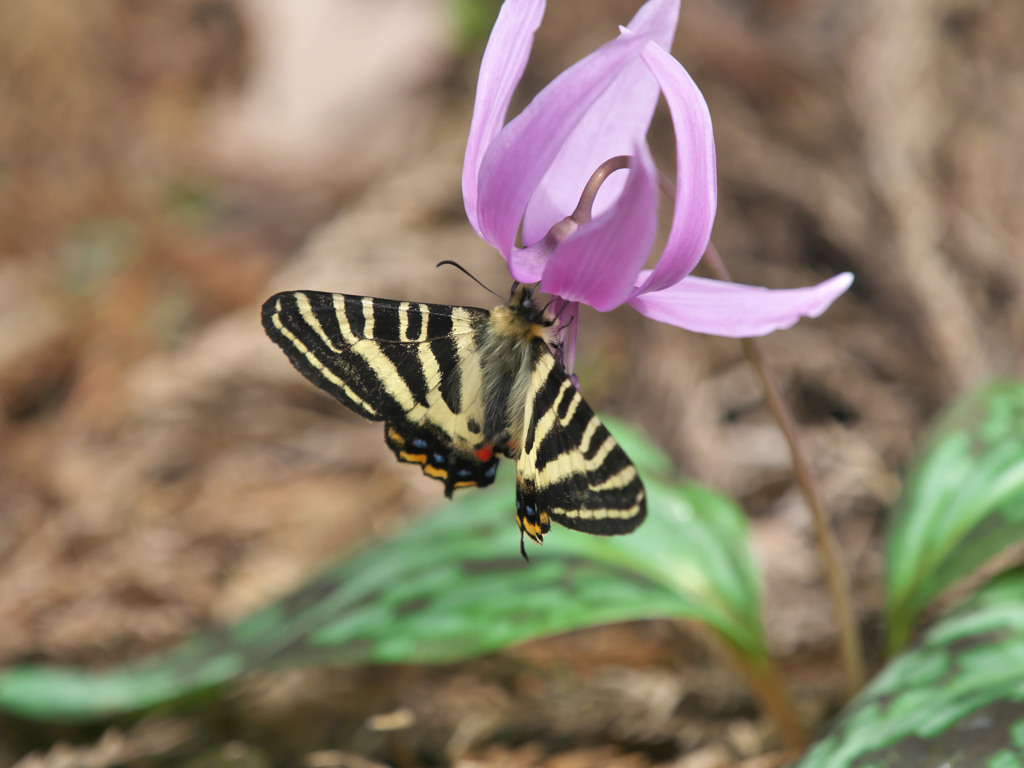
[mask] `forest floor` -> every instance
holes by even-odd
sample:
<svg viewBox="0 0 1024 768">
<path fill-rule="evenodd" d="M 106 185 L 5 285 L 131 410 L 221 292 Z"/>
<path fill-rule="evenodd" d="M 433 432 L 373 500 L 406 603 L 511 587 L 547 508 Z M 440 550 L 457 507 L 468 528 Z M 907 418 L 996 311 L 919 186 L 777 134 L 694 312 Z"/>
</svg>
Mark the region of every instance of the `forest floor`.
<svg viewBox="0 0 1024 768">
<path fill-rule="evenodd" d="M 201 626 L 231 622 L 291 591 L 324 565 L 407 525 L 442 500 L 437 484 L 393 460 L 376 425 L 365 423 L 304 382 L 259 327 L 259 305 L 278 289 L 303 288 L 489 307 L 487 295 L 460 274 L 433 265 L 454 258 L 499 292 L 511 281 L 503 263 L 465 222 L 459 179 L 482 41 L 459 42 L 442 0 L 389 0 L 373 7 L 310 1 L 320 17 L 302 18 L 301 4 L 184 0 L 160 2 L 37 0 L 0 11 L 0 665 L 43 660 L 100 667 L 172 646 Z M 1010 0 L 900 3 L 686 0 L 674 51 L 705 93 L 715 126 L 721 200 L 713 238 L 738 282 L 779 288 L 809 285 L 848 269 L 857 282 L 825 315 L 764 339 L 807 441 L 853 580 L 854 598 L 872 669 L 878 666 L 884 521 L 924 426 L 953 396 L 994 376 L 1024 374 L 1024 152 L 1024 6 Z M 415 768 L 448 762 L 473 767 L 771 768 L 787 761 L 779 736 L 741 680 L 690 627 L 654 620 L 593 629 L 531 643 L 466 663 L 430 668 L 315 669 L 250 675 L 216 699 L 97 727 L 49 726 L 0 717 L 0 764 L 57 768 L 175 765 L 203 768 L 282 765 Z M 681 471 L 739 500 L 750 515 L 751 543 L 764 579 L 766 634 L 807 728 L 818 733 L 845 700 L 834 623 L 807 514 L 785 448 L 738 343 L 653 323 L 625 309 L 582 317 L 577 371 L 588 402 L 644 428 Z M 561 70 L 614 34 L 639 4 L 625 0 L 552 0 L 514 110 Z M 670 122 L 660 108 L 650 138 L 661 168 L 673 168 Z"/>
</svg>

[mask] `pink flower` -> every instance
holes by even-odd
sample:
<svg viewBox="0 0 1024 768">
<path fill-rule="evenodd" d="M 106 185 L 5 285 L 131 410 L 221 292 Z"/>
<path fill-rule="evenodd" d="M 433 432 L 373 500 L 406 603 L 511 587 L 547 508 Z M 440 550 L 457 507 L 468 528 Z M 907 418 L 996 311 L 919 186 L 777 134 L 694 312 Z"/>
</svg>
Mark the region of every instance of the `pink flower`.
<svg viewBox="0 0 1024 768">
<path fill-rule="evenodd" d="M 774 290 L 688 276 L 708 246 L 717 203 L 715 152 L 709 111 L 703 97 L 683 67 L 669 54 L 679 16 L 679 0 L 648 0 L 618 36 L 559 75 L 513 120 L 504 123 L 510 100 L 524 70 L 545 6 L 544 0 L 505 0 L 493 29 L 482 62 L 463 172 L 464 203 L 470 223 L 506 260 L 513 278 L 526 284 L 540 281 L 542 290 L 565 302 L 582 302 L 604 312 L 627 302 L 648 317 L 694 331 L 732 337 L 754 337 L 792 326 L 801 317 L 817 317 L 852 284 L 853 274 L 843 273 L 810 288 Z M 666 99 L 674 124 L 677 162 L 673 220 L 664 251 L 653 270 L 642 270 L 656 237 L 660 179 L 645 140 L 660 92 Z M 591 176 L 606 160 L 629 155 L 628 174 L 614 173 L 600 186 L 590 215 L 571 217 Z M 576 324 L 569 333 L 567 368 L 571 371 Z M 514 245 L 521 226 L 524 249 Z"/>
</svg>

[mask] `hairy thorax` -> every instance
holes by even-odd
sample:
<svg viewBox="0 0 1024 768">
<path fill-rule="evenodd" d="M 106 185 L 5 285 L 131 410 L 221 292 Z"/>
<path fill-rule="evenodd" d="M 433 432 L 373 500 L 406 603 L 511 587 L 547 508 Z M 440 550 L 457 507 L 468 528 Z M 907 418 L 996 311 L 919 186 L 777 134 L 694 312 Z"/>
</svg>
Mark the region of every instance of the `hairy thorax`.
<svg viewBox="0 0 1024 768">
<path fill-rule="evenodd" d="M 510 437 L 523 434 L 526 403 L 534 362 L 538 355 L 546 352 L 553 335 L 542 310 L 533 307 L 531 293 L 525 288 L 520 288 L 509 303 L 495 308 L 478 341 L 482 364 L 483 401 L 485 405 L 484 424 L 484 440 L 493 446 L 508 446 L 508 453 L 514 457 L 518 456 L 520 445 L 510 442 Z"/>
</svg>

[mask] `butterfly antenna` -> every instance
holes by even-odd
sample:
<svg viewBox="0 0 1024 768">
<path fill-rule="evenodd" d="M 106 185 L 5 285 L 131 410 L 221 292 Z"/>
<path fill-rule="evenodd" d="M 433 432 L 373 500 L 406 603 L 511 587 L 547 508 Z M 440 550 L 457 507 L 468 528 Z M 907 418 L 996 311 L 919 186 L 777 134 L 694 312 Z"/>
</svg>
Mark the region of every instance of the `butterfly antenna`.
<svg viewBox="0 0 1024 768">
<path fill-rule="evenodd" d="M 504 301 L 504 298 L 489 288 L 473 275 L 466 270 L 466 269 L 456 262 L 451 260 L 442 260 L 435 266 L 438 267 L 445 265 L 449 265 L 454 266 L 460 270 L 469 277 L 486 290 L 494 295 L 498 298 Z"/>
<path fill-rule="evenodd" d="M 570 302 L 566 301 L 551 320 L 551 324 L 554 324 L 565 310 L 569 307 Z M 545 306 L 542 312 L 546 311 L 549 306 L 557 300 L 552 298 Z"/>
</svg>

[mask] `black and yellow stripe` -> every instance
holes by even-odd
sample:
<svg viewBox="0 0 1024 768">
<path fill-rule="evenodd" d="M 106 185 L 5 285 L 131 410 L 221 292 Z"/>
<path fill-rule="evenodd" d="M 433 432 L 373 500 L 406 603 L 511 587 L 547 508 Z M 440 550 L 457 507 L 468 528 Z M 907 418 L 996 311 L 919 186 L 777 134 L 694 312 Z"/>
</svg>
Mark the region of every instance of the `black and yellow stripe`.
<svg viewBox="0 0 1024 768">
<path fill-rule="evenodd" d="M 463 393 L 463 383 L 468 380 L 465 362 L 475 351 L 475 330 L 491 316 L 481 309 L 391 301 L 358 296 L 304 291 L 276 294 L 264 304 L 262 316 L 264 328 L 306 378 L 367 419 L 385 422 L 385 441 L 401 462 L 419 464 L 425 474 L 442 482 L 449 497 L 455 488 L 489 485 L 496 475 L 497 456 L 481 463 L 472 452 L 482 444 L 478 427 L 475 435 L 471 427 L 482 419 L 482 408 L 471 408 L 472 393 Z"/>
<path fill-rule="evenodd" d="M 600 535 L 626 534 L 635 529 L 646 516 L 646 498 L 642 482 L 633 464 L 575 387 L 543 343 L 537 340 L 532 375 L 532 391 L 526 405 L 526 433 L 517 473 L 517 513 L 522 530 L 538 541 L 549 527 L 549 519 L 572 529 Z"/>
<path fill-rule="evenodd" d="M 366 418 L 377 421 L 406 414 L 418 407 L 428 408 L 428 394 L 437 387 L 454 412 L 460 412 L 461 391 L 459 385 L 460 347 L 472 346 L 474 325 L 488 321 L 489 313 L 480 309 L 391 301 L 364 297 L 306 291 L 276 294 L 263 305 L 263 326 L 270 337 L 282 347 L 297 369 L 311 381 Z"/>
</svg>

